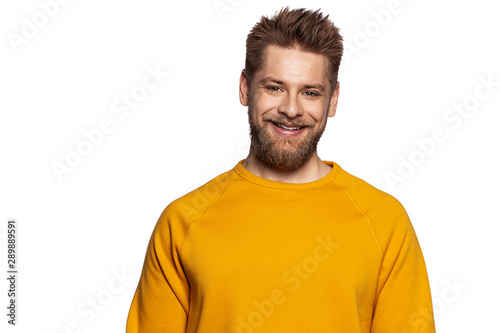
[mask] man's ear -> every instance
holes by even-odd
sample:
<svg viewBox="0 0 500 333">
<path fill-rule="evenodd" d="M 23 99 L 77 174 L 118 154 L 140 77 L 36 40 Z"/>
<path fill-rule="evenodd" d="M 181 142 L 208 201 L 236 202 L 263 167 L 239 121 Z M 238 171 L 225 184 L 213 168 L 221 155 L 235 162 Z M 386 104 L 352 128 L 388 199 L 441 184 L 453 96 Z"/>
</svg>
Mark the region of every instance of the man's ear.
<svg viewBox="0 0 500 333">
<path fill-rule="evenodd" d="M 244 106 L 248 106 L 249 92 L 249 84 L 248 79 L 246 75 L 246 71 L 244 68 L 240 76 L 239 93 L 240 103 Z"/>
<path fill-rule="evenodd" d="M 336 111 L 337 105 L 340 89 L 340 84 L 341 83 L 337 82 L 335 89 L 332 94 L 330 98 L 330 103 L 328 111 L 328 117 L 332 117 L 335 115 Z"/>
</svg>

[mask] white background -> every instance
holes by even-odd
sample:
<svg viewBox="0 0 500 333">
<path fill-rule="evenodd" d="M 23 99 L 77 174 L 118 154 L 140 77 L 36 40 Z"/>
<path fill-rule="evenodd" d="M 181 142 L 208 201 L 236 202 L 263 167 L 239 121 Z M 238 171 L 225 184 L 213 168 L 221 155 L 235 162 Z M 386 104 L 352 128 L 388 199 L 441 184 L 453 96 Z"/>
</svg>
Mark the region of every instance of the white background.
<svg viewBox="0 0 500 333">
<path fill-rule="evenodd" d="M 238 79 L 244 64 L 246 35 L 261 15 L 270 14 L 285 5 L 323 10 L 340 27 L 347 48 L 340 71 L 341 92 L 336 116 L 330 120 L 318 149 L 320 158 L 338 163 L 342 168 L 400 199 L 410 215 L 426 259 L 439 332 L 491 332 L 498 330 L 500 229 L 496 206 L 499 202 L 499 158 L 500 56 L 498 11 L 491 0 L 459 1 L 402 0 L 352 1 L 170 1 L 71 1 L 51 7 L 52 17 L 43 13 L 42 4 L 57 1 L 4 1 L 0 6 L 0 111 L 0 216 L 1 268 L 6 272 L 6 225 L 9 218 L 18 219 L 18 326 L 7 325 L 7 280 L 0 282 L 1 332 L 123 332 L 130 303 L 138 281 L 149 236 L 162 210 L 169 202 L 210 180 L 246 157 L 249 145 L 246 109 L 238 101 Z M 75 149 L 86 140 L 83 132 L 97 129 L 102 119 L 109 119 L 114 126 L 71 171 L 58 178 L 53 163 L 65 164 L 69 149 Z M 113 111 L 123 94 L 139 91 L 148 68 L 169 73 L 126 117 Z M 430 145 L 433 132 L 440 129 L 445 139 Z M 471 110 L 459 117 L 452 107 L 465 105 Z M 401 177 L 391 185 L 387 178 L 388 172 Z M 496 82 L 487 88 L 480 79 Z M 217 10 L 213 3 L 225 4 L 226 8 Z M 29 22 L 39 25 L 30 31 Z M 428 142 L 423 149 L 416 142 Z"/>
</svg>

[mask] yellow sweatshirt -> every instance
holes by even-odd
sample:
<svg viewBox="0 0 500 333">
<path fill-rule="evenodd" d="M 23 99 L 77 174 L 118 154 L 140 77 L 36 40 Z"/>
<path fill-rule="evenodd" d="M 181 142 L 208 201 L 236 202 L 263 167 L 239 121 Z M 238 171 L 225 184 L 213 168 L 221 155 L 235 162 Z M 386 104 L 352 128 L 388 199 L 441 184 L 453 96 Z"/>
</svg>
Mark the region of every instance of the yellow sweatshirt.
<svg viewBox="0 0 500 333">
<path fill-rule="evenodd" d="M 313 182 L 298 184 L 278 182 L 258 177 L 243 167 L 241 160 L 233 169 L 222 174 L 195 190 L 175 200 L 166 207 L 155 226 L 147 250 L 140 280 L 132 302 L 127 321 L 127 333 L 181 333 L 324 332 L 353 333 L 426 333 L 435 332 L 431 296 L 424 259 L 413 227 L 403 207 L 396 199 L 346 172 L 333 162 L 323 161 L 333 168 L 326 176 Z"/>
</svg>

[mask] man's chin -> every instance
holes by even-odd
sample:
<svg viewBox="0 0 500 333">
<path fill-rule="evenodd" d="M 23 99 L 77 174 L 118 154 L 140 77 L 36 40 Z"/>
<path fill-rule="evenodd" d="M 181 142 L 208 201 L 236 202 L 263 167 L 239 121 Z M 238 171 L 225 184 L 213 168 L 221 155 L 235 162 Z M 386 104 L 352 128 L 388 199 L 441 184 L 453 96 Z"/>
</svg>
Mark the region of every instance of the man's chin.
<svg viewBox="0 0 500 333">
<path fill-rule="evenodd" d="M 280 163 L 268 163 L 267 166 L 273 169 L 283 172 L 290 172 L 295 171 L 299 169 L 306 164 L 307 161 L 301 161 L 299 162 L 295 160 L 290 160 L 292 161 L 287 161 Z"/>
<path fill-rule="evenodd" d="M 270 168 L 281 171 L 294 171 L 300 168 L 306 164 L 316 150 L 315 140 L 310 138 L 311 132 L 308 136 L 288 137 L 282 137 L 271 131 L 265 129 L 259 133 L 258 129 L 255 127 L 251 136 L 251 140 L 257 156 L 262 163 Z"/>
<path fill-rule="evenodd" d="M 313 151 L 307 154 L 303 153 L 298 153 L 296 148 L 289 147 L 287 148 L 279 148 L 275 146 L 272 150 L 267 150 L 258 155 L 259 159 L 266 165 L 271 168 L 282 171 L 294 171 L 298 169 L 307 163 L 312 155 Z"/>
</svg>

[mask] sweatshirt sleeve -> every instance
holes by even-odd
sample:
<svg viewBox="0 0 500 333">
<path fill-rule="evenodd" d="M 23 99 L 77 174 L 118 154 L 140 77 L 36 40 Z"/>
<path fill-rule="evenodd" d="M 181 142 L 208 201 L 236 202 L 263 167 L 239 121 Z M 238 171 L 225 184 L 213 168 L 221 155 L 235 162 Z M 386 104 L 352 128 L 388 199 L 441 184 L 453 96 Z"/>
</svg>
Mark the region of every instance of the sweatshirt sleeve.
<svg viewBox="0 0 500 333">
<path fill-rule="evenodd" d="M 148 244 L 141 276 L 129 310 L 126 328 L 126 333 L 152 333 L 161 332 L 180 333 L 186 331 L 187 321 L 187 316 L 189 309 L 189 293 L 190 287 L 179 257 L 179 253 L 184 237 L 183 229 L 175 215 L 171 213 L 171 208 L 167 207 L 160 217 L 154 229 Z"/>
<path fill-rule="evenodd" d="M 383 253 L 383 260 L 379 274 L 371 333 L 435 333 L 435 326 L 433 314 L 431 295 L 427 272 L 423 256 L 415 231 L 405 210 L 399 203 L 386 217 L 390 222 L 388 228 L 383 231 L 379 230 L 379 234 L 383 235 L 380 240 Z"/>
</svg>

